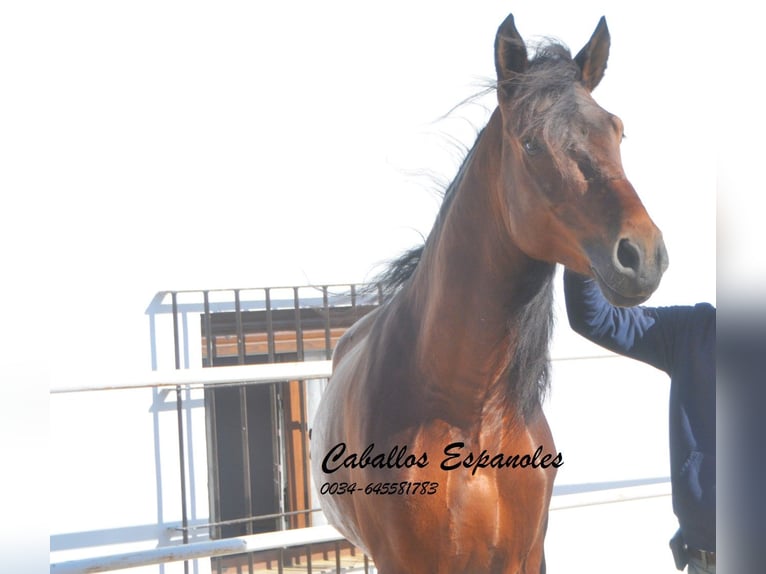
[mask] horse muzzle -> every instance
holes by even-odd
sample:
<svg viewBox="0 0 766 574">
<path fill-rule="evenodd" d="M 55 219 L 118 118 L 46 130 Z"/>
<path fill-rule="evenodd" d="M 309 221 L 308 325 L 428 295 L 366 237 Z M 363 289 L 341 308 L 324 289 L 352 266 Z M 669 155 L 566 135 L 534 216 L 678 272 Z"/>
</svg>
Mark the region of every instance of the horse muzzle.
<svg viewBox="0 0 766 574">
<path fill-rule="evenodd" d="M 602 250 L 591 259 L 591 271 L 603 294 L 612 304 L 624 307 L 634 306 L 645 302 L 656 290 L 669 263 L 667 251 L 661 235 L 658 230 L 654 238 L 650 240 L 635 239 L 629 236 L 622 236 L 614 244 L 611 251 Z"/>
</svg>

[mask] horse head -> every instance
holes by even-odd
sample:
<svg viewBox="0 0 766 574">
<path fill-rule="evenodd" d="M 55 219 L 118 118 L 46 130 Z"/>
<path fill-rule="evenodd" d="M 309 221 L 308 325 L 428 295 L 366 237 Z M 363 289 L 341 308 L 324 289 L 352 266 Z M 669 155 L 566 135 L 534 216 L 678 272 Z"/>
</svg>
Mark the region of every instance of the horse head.
<svg viewBox="0 0 766 574">
<path fill-rule="evenodd" d="M 649 216 L 623 170 L 619 145 L 624 136 L 622 121 L 598 105 L 590 94 L 604 76 L 610 47 L 610 35 L 603 17 L 586 46 L 573 58 L 565 47 L 554 44 L 541 48 L 531 59 L 511 15 L 499 27 L 495 42 L 495 56 L 499 110 L 502 117 L 502 146 L 500 200 L 507 215 L 507 226 L 514 241 L 529 257 L 564 265 L 576 272 L 595 278 L 608 300 L 617 305 L 630 306 L 643 302 L 655 291 L 668 264 L 668 257 L 660 231 Z"/>
</svg>

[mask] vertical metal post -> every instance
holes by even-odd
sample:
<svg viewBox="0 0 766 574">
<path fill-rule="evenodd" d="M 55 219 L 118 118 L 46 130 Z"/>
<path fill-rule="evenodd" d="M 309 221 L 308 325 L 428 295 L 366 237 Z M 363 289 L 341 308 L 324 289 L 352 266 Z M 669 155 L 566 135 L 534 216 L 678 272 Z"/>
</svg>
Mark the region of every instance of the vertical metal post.
<svg viewBox="0 0 766 574">
<path fill-rule="evenodd" d="M 310 525 L 312 521 L 312 515 L 310 509 L 311 504 L 310 491 L 309 458 L 309 446 L 307 441 L 308 433 L 308 423 L 306 419 L 307 406 L 306 403 L 306 389 L 307 381 L 303 380 L 298 382 L 299 387 L 300 421 L 299 419 L 300 429 L 300 436 L 302 468 L 303 484 L 303 499 L 307 507 L 305 515 L 306 526 Z"/>
<path fill-rule="evenodd" d="M 287 471 L 286 456 L 286 445 L 284 417 L 285 412 L 283 399 L 284 391 L 284 385 L 289 385 L 289 382 L 270 383 L 271 415 L 275 427 L 272 433 L 272 448 L 275 458 L 273 466 L 274 495 L 279 517 L 277 527 L 278 531 L 287 529 L 287 519 L 285 515 L 286 508 L 285 503 L 285 479 L 284 475 Z"/>
<path fill-rule="evenodd" d="M 249 439 L 247 398 L 247 386 L 243 384 L 239 386 L 241 438 L 242 443 L 241 448 L 242 456 L 245 510 L 248 518 L 253 516 L 252 493 L 252 484 L 250 464 Z M 238 364 L 245 365 L 245 340 L 243 329 L 240 293 L 238 289 L 234 290 L 235 298 L 235 309 L 236 331 L 238 354 Z M 253 534 L 253 525 L 252 521 L 245 522 L 246 528 L 246 534 Z"/>
<path fill-rule="evenodd" d="M 243 328 L 241 305 L 239 288 L 234 290 L 235 300 L 235 317 L 236 327 L 237 347 L 238 365 L 245 365 L 245 338 Z"/>
<path fill-rule="evenodd" d="M 265 299 L 267 331 L 268 359 L 268 363 L 274 363 L 276 359 L 275 358 L 276 353 L 275 344 L 275 337 L 273 325 L 273 320 L 271 304 L 270 288 L 265 288 Z"/>
<path fill-rule="evenodd" d="M 277 530 L 286 530 L 285 505 L 283 491 L 283 463 L 284 459 L 282 435 L 284 426 L 280 417 L 282 410 L 281 406 L 282 396 L 281 385 L 277 383 L 270 383 L 271 416 L 275 426 L 271 436 L 272 440 L 272 451 L 275 458 L 273 468 L 274 499 L 280 516 L 277 523 Z M 268 363 L 276 363 L 276 346 L 271 297 L 271 288 L 265 288 L 266 323 L 268 350 Z"/>
<path fill-rule="evenodd" d="M 207 402 L 207 410 L 208 432 L 213 463 L 209 465 L 212 485 L 213 509 L 214 516 L 220 513 L 221 504 L 220 493 L 220 476 L 218 460 L 219 456 L 219 447 L 217 437 L 217 426 L 216 389 L 210 388 L 205 390 Z M 203 291 L 204 309 L 204 329 L 206 340 L 207 367 L 215 367 L 215 348 L 214 344 L 215 336 L 213 332 L 208 291 Z M 221 538 L 221 528 L 217 526 L 211 529 L 211 538 Z M 220 569 L 220 560 L 218 560 L 219 567 Z"/>
<path fill-rule="evenodd" d="M 303 338 L 301 318 L 299 290 L 298 286 L 293 288 L 294 296 L 295 329 L 296 337 L 296 345 L 297 361 L 304 361 L 304 351 Z"/>
<path fill-rule="evenodd" d="M 176 401 L 178 433 L 181 497 L 183 543 L 185 544 L 189 542 L 187 508 L 184 433 L 183 416 L 183 404 L 182 389 L 180 385 L 176 385 Z M 175 369 L 180 370 L 180 348 L 178 318 L 178 312 L 177 293 L 172 291 L 173 336 L 174 334 L 174 351 Z M 184 561 L 184 573 L 188 574 L 189 570 L 189 565 L 188 561 Z"/>
<path fill-rule="evenodd" d="M 332 354 L 330 313 L 328 293 L 328 287 L 323 285 L 323 311 L 324 319 L 325 341 L 325 358 L 329 360 Z"/>
<path fill-rule="evenodd" d="M 214 335 L 212 331 L 211 317 L 209 299 L 209 291 L 203 291 L 204 313 L 204 329 L 206 337 L 206 344 L 207 366 L 210 367 L 214 366 L 214 348 L 213 344 L 214 340 Z"/>
<path fill-rule="evenodd" d="M 298 286 L 293 288 L 294 300 L 294 315 L 295 321 L 296 347 L 297 361 L 304 361 L 304 349 L 303 332 L 301 318 L 301 306 Z M 301 404 L 303 401 L 302 392 L 304 387 L 300 384 L 299 388 L 299 392 L 301 395 Z M 286 463 L 284 466 L 284 473 L 290 472 Z M 282 404 L 282 411 L 284 414 L 284 401 Z M 287 432 L 286 427 L 283 427 L 283 432 Z M 285 385 L 286 386 L 290 385 L 288 381 Z M 287 436 L 285 436 L 283 440 L 287 440 Z"/>
</svg>

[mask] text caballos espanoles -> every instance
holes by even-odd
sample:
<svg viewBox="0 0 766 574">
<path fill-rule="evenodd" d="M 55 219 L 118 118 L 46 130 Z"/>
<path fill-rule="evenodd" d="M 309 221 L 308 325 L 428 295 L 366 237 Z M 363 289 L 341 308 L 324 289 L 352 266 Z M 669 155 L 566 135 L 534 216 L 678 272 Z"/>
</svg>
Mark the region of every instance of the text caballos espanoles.
<svg viewBox="0 0 766 574">
<path fill-rule="evenodd" d="M 499 453 L 493 454 L 485 449 L 478 453 L 464 450 L 465 442 L 453 442 L 444 447 L 443 454 L 439 465 L 442 470 L 450 471 L 462 468 L 470 469 L 472 476 L 480 469 L 492 468 L 497 469 L 538 468 L 559 467 L 563 465 L 563 457 L 561 453 L 544 453 L 542 446 L 538 446 L 534 453 L 519 453 L 511 454 Z M 323 458 L 322 470 L 329 474 L 343 468 L 363 468 L 368 467 L 381 469 L 424 468 L 430 465 L 428 453 L 424 452 L 418 455 L 409 451 L 407 445 L 395 445 L 388 452 L 375 449 L 375 443 L 369 444 L 361 453 L 349 452 L 346 443 L 342 442 L 332 447 Z"/>
</svg>

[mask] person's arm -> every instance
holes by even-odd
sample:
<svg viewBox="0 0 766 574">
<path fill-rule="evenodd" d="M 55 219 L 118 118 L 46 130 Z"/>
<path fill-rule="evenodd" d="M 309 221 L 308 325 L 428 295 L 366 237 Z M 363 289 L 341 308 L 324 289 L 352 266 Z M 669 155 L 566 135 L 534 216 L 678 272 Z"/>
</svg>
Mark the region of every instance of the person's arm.
<svg viewBox="0 0 766 574">
<path fill-rule="evenodd" d="M 574 331 L 591 341 L 609 350 L 647 363 L 669 373 L 671 368 L 672 347 L 673 342 L 667 323 L 673 318 L 664 316 L 672 312 L 671 308 L 663 309 L 641 306 L 626 308 L 614 306 L 606 300 L 595 281 L 568 270 L 564 271 L 564 288 L 569 324 Z"/>
</svg>

